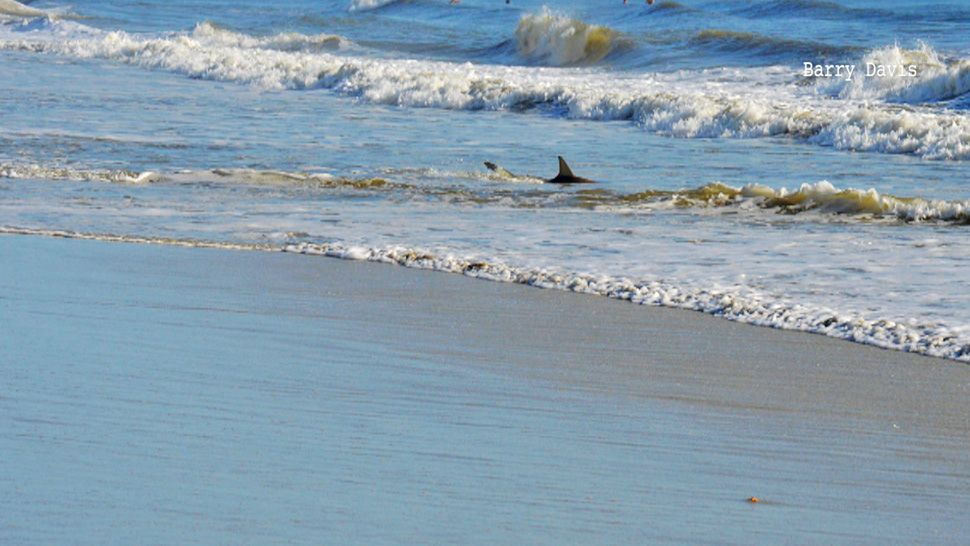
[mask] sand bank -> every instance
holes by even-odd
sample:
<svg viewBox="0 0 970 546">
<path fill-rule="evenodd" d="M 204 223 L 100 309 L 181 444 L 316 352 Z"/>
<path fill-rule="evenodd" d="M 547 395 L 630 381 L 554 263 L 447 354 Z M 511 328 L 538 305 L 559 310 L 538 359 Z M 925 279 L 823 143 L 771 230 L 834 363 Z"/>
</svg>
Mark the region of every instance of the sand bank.
<svg viewBox="0 0 970 546">
<path fill-rule="evenodd" d="M 746 326 L 700 314 L 376 264 L 284 254 L 0 236 L 0 369 L 4 387 L 0 395 L 0 543 L 541 543 L 962 542 L 970 533 L 965 515 L 970 507 L 970 369 L 965 364 L 864 347 L 819 336 Z"/>
</svg>

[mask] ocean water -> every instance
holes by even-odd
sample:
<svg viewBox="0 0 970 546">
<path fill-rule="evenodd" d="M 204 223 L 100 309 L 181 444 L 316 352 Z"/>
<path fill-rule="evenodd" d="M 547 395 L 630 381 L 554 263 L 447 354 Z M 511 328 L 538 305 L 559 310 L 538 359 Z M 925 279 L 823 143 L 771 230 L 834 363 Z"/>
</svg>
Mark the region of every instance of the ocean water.
<svg viewBox="0 0 970 546">
<path fill-rule="evenodd" d="M 961 1 L 778 0 L 595 2 L 364 0 L 270 2 L 81 0 L 72 2 L 0 0 L 0 231 L 146 242 L 233 246 L 386 261 L 503 281 L 600 294 L 639 303 L 695 309 L 747 323 L 813 332 L 889 348 L 970 361 L 970 38 L 970 6 Z M 599 181 L 593 185 L 562 186 L 542 183 L 556 174 L 558 155 L 566 158 L 576 174 Z M 824 75 L 826 65 L 854 66 L 853 78 Z M 805 73 L 805 64 L 823 65 L 823 75 Z"/>
</svg>

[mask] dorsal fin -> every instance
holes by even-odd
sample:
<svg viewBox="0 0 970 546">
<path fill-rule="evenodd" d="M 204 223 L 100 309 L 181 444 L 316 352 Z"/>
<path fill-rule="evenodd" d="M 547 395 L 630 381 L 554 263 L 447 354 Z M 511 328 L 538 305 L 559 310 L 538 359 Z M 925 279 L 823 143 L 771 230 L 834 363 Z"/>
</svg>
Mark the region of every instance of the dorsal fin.
<svg viewBox="0 0 970 546">
<path fill-rule="evenodd" d="M 559 164 L 559 177 L 575 177 L 571 170 L 562 156 L 558 156 Z"/>
</svg>

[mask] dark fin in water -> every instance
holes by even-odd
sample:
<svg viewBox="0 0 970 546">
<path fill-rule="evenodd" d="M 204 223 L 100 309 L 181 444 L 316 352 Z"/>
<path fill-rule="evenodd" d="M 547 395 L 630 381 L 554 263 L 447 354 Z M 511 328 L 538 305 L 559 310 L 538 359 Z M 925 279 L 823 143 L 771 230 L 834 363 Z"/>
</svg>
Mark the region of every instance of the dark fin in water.
<svg viewBox="0 0 970 546">
<path fill-rule="evenodd" d="M 559 156 L 559 172 L 557 176 L 552 179 L 546 180 L 547 183 L 560 184 L 577 184 L 596 183 L 592 180 L 575 176 L 570 168 L 562 156 Z"/>
<path fill-rule="evenodd" d="M 559 172 L 558 177 L 570 178 L 574 178 L 574 175 L 566 162 L 562 156 L 558 156 L 559 164 Z"/>
</svg>

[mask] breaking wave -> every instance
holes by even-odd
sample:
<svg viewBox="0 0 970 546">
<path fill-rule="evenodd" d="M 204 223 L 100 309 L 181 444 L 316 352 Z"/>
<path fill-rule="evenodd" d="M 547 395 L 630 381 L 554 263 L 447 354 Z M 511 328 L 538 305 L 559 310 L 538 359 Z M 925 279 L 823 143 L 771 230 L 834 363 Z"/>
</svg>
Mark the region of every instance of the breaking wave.
<svg viewBox="0 0 970 546">
<path fill-rule="evenodd" d="M 308 52 L 345 49 L 353 45 L 351 41 L 341 36 L 328 34 L 308 35 L 292 32 L 282 33 L 266 37 L 255 37 L 235 32 L 220 27 L 211 22 L 198 23 L 191 34 L 199 39 L 221 47 L 247 49 L 269 49 L 292 52 Z"/>
<path fill-rule="evenodd" d="M 0 0 L 0 16 L 27 17 L 42 17 L 47 16 L 47 12 L 39 9 L 29 7 L 14 0 Z"/>
<path fill-rule="evenodd" d="M 396 246 L 375 248 L 348 245 L 341 242 L 312 243 L 304 242 L 281 245 L 240 243 L 146 236 L 87 233 L 59 230 L 0 226 L 0 234 L 30 235 L 95 240 L 123 243 L 150 244 L 260 251 L 277 251 L 392 264 L 406 267 L 459 274 L 479 279 L 596 295 L 639 304 L 693 310 L 738 322 L 781 329 L 808 332 L 868 345 L 966 362 L 970 362 L 970 340 L 963 339 L 940 324 L 908 324 L 886 319 L 871 319 L 801 304 L 787 304 L 756 293 L 742 293 L 719 289 L 691 288 L 661 280 L 603 276 L 512 265 L 499 262 L 439 254 L 421 249 Z"/>
<path fill-rule="evenodd" d="M 946 59 L 928 45 L 921 44 L 917 49 L 905 49 L 895 45 L 868 52 L 857 67 L 857 74 L 850 80 L 838 79 L 833 83 L 821 86 L 829 92 L 842 98 L 862 100 L 871 100 L 875 99 L 898 103 L 927 103 L 947 101 L 970 93 L 970 59 Z"/>
<path fill-rule="evenodd" d="M 375 9 L 401 1 L 399 0 L 352 0 L 348 9 L 348 11 L 354 12 L 357 11 L 366 11 Z"/>
<path fill-rule="evenodd" d="M 195 78 L 243 83 L 269 89 L 328 89 L 372 103 L 450 109 L 523 111 L 537 108 L 575 119 L 600 120 L 628 120 L 651 132 L 682 138 L 719 138 L 794 137 L 819 145 L 849 150 L 912 154 L 929 159 L 970 159 L 970 119 L 963 112 L 934 108 L 900 108 L 896 105 L 854 99 L 851 89 L 843 100 L 833 100 L 826 88 L 799 85 L 790 67 L 733 68 L 627 75 L 589 69 L 545 69 L 415 60 L 384 59 L 321 51 L 317 43 L 333 39 L 290 34 L 256 38 L 200 23 L 191 33 L 148 37 L 119 31 L 104 32 L 65 21 L 46 21 L 54 31 L 48 34 L 7 31 L 0 35 L 0 48 L 107 60 L 180 73 Z M 935 94 L 940 98 L 961 90 L 967 81 L 962 63 L 937 72 L 925 69 L 924 85 L 911 86 L 886 94 L 887 98 L 925 95 L 929 87 L 955 90 Z"/>
<path fill-rule="evenodd" d="M 580 198 L 586 200 L 588 206 L 616 208 L 655 207 L 662 206 L 681 208 L 712 207 L 755 208 L 790 215 L 808 213 L 854 217 L 865 216 L 867 220 L 883 218 L 909 222 L 939 222 L 961 224 L 970 223 L 970 200 L 952 201 L 898 197 L 880 193 L 876 190 L 839 189 L 826 180 L 812 184 L 802 184 L 797 190 L 777 189 L 758 184 L 750 184 L 738 188 L 719 183 L 713 183 L 698 188 L 672 191 L 660 190 L 648 190 L 631 194 L 615 194 L 598 190 L 579 191 Z"/>
<path fill-rule="evenodd" d="M 618 32 L 603 26 L 591 25 L 580 20 L 554 13 L 545 6 L 539 13 L 523 15 L 515 32 L 517 52 L 524 58 L 555 66 L 561 66 L 594 63 L 601 60 L 619 47 L 630 47 L 631 42 L 623 38 Z"/>
</svg>

